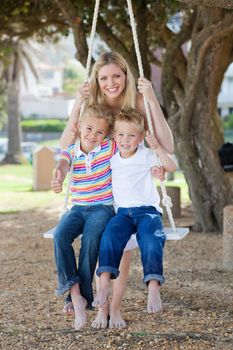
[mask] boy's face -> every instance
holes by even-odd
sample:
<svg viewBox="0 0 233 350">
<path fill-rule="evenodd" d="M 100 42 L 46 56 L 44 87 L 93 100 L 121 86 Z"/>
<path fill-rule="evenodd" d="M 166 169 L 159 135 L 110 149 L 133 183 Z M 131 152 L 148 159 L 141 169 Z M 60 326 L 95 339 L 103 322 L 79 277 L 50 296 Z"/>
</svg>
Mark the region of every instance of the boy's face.
<svg viewBox="0 0 233 350">
<path fill-rule="evenodd" d="M 93 116 L 90 116 L 86 115 L 80 124 L 80 138 L 81 148 L 83 152 L 88 153 L 93 150 L 96 146 L 100 145 L 103 140 L 107 135 L 108 131 L 108 124 L 105 120 L 101 118 L 97 118 Z"/>
<path fill-rule="evenodd" d="M 137 150 L 139 144 L 143 139 L 143 133 L 140 128 L 139 126 L 132 122 L 120 121 L 116 121 L 114 125 L 114 138 L 117 144 L 120 153 L 122 158 L 128 158 L 135 154 Z"/>
</svg>

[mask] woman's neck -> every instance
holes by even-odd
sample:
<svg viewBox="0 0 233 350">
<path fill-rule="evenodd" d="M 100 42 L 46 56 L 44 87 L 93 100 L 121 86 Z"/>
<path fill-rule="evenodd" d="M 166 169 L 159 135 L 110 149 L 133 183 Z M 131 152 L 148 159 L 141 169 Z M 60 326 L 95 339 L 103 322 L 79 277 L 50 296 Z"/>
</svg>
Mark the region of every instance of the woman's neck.
<svg viewBox="0 0 233 350">
<path fill-rule="evenodd" d="M 107 103 L 108 106 L 111 111 L 114 115 L 118 113 L 119 113 L 119 112 L 121 108 L 121 100 L 120 100 L 116 99 L 118 100 L 108 100 Z"/>
</svg>

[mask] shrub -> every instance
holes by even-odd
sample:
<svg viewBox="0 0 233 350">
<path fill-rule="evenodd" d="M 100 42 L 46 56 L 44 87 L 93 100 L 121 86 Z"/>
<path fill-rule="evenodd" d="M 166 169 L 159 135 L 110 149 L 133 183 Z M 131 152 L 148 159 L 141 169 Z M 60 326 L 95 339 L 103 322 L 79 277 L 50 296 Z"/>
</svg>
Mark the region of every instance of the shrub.
<svg viewBox="0 0 233 350">
<path fill-rule="evenodd" d="M 65 127 L 67 122 L 59 119 L 43 119 L 37 120 L 33 119 L 29 119 L 21 121 L 22 130 L 25 132 L 61 132 L 63 131 Z"/>
<path fill-rule="evenodd" d="M 225 130 L 227 130 L 231 129 L 232 131 L 233 127 L 233 114 L 229 114 L 231 115 L 227 116 L 223 122 L 224 131 Z"/>
</svg>

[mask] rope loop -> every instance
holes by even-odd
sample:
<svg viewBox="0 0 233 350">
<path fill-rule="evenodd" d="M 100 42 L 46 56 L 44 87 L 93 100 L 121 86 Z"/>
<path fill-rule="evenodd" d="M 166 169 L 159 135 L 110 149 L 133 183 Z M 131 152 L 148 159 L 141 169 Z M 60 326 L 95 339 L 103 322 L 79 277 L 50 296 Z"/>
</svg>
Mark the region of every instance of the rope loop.
<svg viewBox="0 0 233 350">
<path fill-rule="evenodd" d="M 173 205 L 170 197 L 168 196 L 166 196 L 162 198 L 162 203 L 167 209 L 167 207 L 171 208 Z"/>
</svg>

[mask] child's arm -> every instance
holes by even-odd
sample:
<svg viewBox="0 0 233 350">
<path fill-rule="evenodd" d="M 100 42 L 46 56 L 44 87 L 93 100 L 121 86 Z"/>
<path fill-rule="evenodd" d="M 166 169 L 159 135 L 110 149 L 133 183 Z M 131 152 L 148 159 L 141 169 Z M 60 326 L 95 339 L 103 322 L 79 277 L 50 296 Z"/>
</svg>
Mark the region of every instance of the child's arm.
<svg viewBox="0 0 233 350">
<path fill-rule="evenodd" d="M 51 186 L 53 190 L 55 193 L 59 193 L 62 192 L 62 186 L 65 178 L 69 169 L 69 163 L 65 160 L 63 159 L 58 161 L 56 168 L 54 172 L 52 181 L 51 182 Z"/>
<path fill-rule="evenodd" d="M 173 172 L 177 169 L 176 164 L 173 158 L 158 142 L 155 137 L 148 132 L 146 134 L 146 140 L 152 150 L 155 150 L 158 155 L 165 170 L 165 171 L 169 172 Z"/>
</svg>

